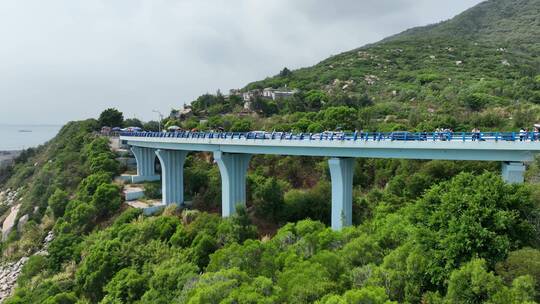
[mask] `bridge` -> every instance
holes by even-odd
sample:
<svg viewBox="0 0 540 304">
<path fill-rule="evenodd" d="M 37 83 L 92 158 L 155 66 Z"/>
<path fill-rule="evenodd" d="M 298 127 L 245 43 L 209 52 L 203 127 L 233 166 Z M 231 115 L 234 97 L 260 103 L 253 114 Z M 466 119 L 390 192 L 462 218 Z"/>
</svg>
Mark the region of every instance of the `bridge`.
<svg viewBox="0 0 540 304">
<path fill-rule="evenodd" d="M 440 132 L 428 133 L 392 132 L 388 133 L 376 132 L 327 132 L 315 134 L 255 131 L 255 132 L 122 132 L 119 138 L 130 146 L 137 162 L 137 175 L 133 177 L 133 182 L 152 181 L 161 179 L 155 172 L 155 157 L 159 159 L 162 170 L 162 200 L 165 205 L 184 203 L 183 177 L 183 169 L 185 158 L 189 152 L 212 152 L 220 171 L 222 183 L 222 216 L 227 217 L 234 213 L 237 204 L 246 204 L 246 176 L 251 157 L 255 154 L 264 154 L 329 157 L 328 161 L 332 183 L 331 220 L 332 228 L 337 230 L 352 224 L 352 190 L 353 186 L 354 158 L 388 158 L 411 159 L 488 161 L 502 161 L 502 176 L 505 181 L 511 183 L 520 183 L 524 182 L 525 163 L 532 161 L 536 154 L 540 152 L 540 137 L 538 133 L 488 132 L 462 133 Z"/>
</svg>

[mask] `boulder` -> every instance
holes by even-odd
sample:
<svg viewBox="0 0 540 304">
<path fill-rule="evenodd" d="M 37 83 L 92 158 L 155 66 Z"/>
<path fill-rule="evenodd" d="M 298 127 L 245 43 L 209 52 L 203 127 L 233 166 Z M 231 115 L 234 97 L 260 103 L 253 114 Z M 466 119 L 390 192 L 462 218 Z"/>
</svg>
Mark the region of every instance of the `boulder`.
<svg viewBox="0 0 540 304">
<path fill-rule="evenodd" d="M 15 223 L 15 220 L 20 207 L 20 204 L 19 204 L 12 207 L 11 208 L 10 214 L 7 216 L 2 225 L 2 241 L 6 241 L 7 237 L 12 230 Z"/>
<path fill-rule="evenodd" d="M 27 222 L 28 222 L 29 216 L 30 215 L 26 214 L 21 217 L 20 217 L 17 225 L 17 229 L 18 231 L 22 231 Z"/>
</svg>

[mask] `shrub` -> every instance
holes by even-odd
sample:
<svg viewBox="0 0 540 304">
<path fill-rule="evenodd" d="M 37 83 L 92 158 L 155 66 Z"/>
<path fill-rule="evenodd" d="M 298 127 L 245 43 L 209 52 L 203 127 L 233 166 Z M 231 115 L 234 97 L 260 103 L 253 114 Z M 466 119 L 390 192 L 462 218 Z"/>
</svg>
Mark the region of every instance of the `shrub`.
<svg viewBox="0 0 540 304">
<path fill-rule="evenodd" d="M 101 127 L 105 126 L 114 127 L 121 127 L 123 124 L 123 114 L 116 109 L 112 108 L 108 108 L 101 113 L 99 118 L 98 120 Z"/>
<path fill-rule="evenodd" d="M 161 197 L 161 183 L 158 182 L 144 183 L 144 194 L 146 198 L 151 199 L 157 199 Z"/>
<path fill-rule="evenodd" d="M 260 217 L 272 220 L 276 220 L 280 214 L 283 207 L 284 201 L 284 186 L 278 182 L 277 178 L 267 178 L 263 184 L 256 187 L 253 192 L 255 212 Z"/>
<path fill-rule="evenodd" d="M 59 217 L 63 216 L 66 207 L 68 202 L 68 193 L 65 191 L 60 189 L 56 189 L 52 196 L 48 199 L 48 204 L 52 211 L 55 218 L 59 218 Z"/>
<path fill-rule="evenodd" d="M 97 189 L 101 184 L 107 184 L 111 182 L 112 178 L 110 173 L 103 172 L 99 172 L 90 175 L 83 179 L 79 185 L 77 193 L 79 198 L 83 200 L 87 200 L 89 201 Z"/>
<path fill-rule="evenodd" d="M 147 287 L 147 279 L 132 268 L 125 268 L 117 272 L 104 289 L 108 293 L 100 303 L 109 304 L 120 303 L 132 303 L 138 300 L 144 294 Z"/>
<path fill-rule="evenodd" d="M 120 192 L 118 186 L 110 184 L 102 184 L 97 187 L 95 192 L 92 197 L 91 203 L 95 207 L 97 212 L 99 216 L 107 216 L 112 214 L 116 212 L 121 205 L 121 201 Z"/>
</svg>

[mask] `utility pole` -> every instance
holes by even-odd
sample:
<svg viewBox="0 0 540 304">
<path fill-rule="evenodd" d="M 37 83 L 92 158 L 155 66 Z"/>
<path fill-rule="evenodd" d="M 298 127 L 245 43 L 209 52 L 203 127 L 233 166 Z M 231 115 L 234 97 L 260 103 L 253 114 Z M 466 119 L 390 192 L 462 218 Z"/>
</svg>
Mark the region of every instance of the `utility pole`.
<svg viewBox="0 0 540 304">
<path fill-rule="evenodd" d="M 161 125 L 161 121 L 162 121 L 164 116 L 163 115 L 160 111 L 156 110 L 152 110 L 152 112 L 157 113 L 159 116 L 158 125 L 159 123 L 159 132 L 163 131 L 162 130 Z"/>
</svg>

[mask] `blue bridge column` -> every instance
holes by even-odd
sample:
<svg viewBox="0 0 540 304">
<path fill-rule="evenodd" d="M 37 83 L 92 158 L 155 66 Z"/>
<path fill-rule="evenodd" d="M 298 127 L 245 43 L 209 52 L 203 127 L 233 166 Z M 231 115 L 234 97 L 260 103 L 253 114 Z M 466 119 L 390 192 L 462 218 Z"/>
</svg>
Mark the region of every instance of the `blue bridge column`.
<svg viewBox="0 0 540 304">
<path fill-rule="evenodd" d="M 156 155 L 155 153 L 156 149 L 133 146 L 131 149 L 135 157 L 137 164 L 137 175 L 132 177 L 132 182 L 137 183 L 147 181 L 154 181 L 159 180 L 160 176 L 156 174 L 155 169 L 155 161 Z"/>
<path fill-rule="evenodd" d="M 331 227 L 335 230 L 339 230 L 346 226 L 352 225 L 352 198 L 353 178 L 355 159 L 353 158 L 332 158 L 328 160 L 331 177 L 332 187 L 332 206 Z"/>
<path fill-rule="evenodd" d="M 235 213 L 237 204 L 245 205 L 246 201 L 246 177 L 250 159 L 252 155 L 250 154 L 242 154 L 224 153 L 220 151 L 216 151 L 214 154 L 214 158 L 216 161 L 220 170 L 222 185 L 222 216 L 227 217 Z"/>
<path fill-rule="evenodd" d="M 167 205 L 173 204 L 182 205 L 184 202 L 183 168 L 188 151 L 176 150 L 160 150 L 155 151 L 160 161 L 162 169 L 162 202 Z"/>
<path fill-rule="evenodd" d="M 524 181 L 524 173 L 526 168 L 524 164 L 520 162 L 503 162 L 502 165 L 502 177 L 505 182 L 510 183 L 523 183 Z"/>
</svg>

